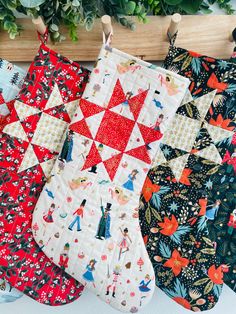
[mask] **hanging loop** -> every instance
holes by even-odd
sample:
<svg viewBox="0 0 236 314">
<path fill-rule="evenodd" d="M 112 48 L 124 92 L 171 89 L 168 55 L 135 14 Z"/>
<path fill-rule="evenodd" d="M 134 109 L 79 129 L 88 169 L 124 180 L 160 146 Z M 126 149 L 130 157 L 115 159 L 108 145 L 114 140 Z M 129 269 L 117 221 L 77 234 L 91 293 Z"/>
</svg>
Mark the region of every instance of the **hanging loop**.
<svg viewBox="0 0 236 314">
<path fill-rule="evenodd" d="M 103 31 L 103 42 L 105 46 L 110 47 L 111 43 L 112 43 L 113 31 L 111 20 L 111 17 L 108 15 L 103 15 L 101 18 L 102 25 Z"/>
<path fill-rule="evenodd" d="M 175 41 L 177 37 L 178 31 L 178 27 L 182 19 L 180 14 L 178 13 L 172 14 L 170 24 L 167 33 L 168 40 L 170 44 L 170 45 L 174 45 Z"/>
<path fill-rule="evenodd" d="M 46 25 L 45 25 L 41 16 L 40 16 L 37 18 L 32 19 L 32 22 L 34 25 L 38 34 L 38 37 L 41 42 L 45 44 L 47 43 L 49 34 Z"/>
</svg>

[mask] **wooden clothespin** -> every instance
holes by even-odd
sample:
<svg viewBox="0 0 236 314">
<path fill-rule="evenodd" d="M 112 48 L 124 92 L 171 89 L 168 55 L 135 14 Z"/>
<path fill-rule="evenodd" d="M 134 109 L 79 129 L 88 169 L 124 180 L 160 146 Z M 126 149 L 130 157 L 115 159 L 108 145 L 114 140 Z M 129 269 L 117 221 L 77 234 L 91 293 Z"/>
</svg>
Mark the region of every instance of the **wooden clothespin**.
<svg viewBox="0 0 236 314">
<path fill-rule="evenodd" d="M 45 24 L 44 23 L 43 19 L 40 16 L 37 18 L 32 19 L 33 24 L 34 24 L 37 31 L 42 35 L 44 35 L 46 32 L 47 28 Z"/>
<path fill-rule="evenodd" d="M 111 21 L 111 17 L 108 15 L 104 15 L 101 17 L 101 21 L 103 30 L 103 34 L 105 42 L 106 43 L 110 44 L 111 43 L 111 39 L 113 35 L 113 30 Z"/>
<path fill-rule="evenodd" d="M 178 26 L 181 21 L 181 15 L 178 13 L 176 13 L 172 15 L 169 27 L 167 33 L 168 39 L 169 39 L 173 38 L 176 34 L 178 30 Z"/>
<path fill-rule="evenodd" d="M 236 44 L 236 27 L 232 32 L 229 37 L 230 42 L 235 42 Z"/>
</svg>

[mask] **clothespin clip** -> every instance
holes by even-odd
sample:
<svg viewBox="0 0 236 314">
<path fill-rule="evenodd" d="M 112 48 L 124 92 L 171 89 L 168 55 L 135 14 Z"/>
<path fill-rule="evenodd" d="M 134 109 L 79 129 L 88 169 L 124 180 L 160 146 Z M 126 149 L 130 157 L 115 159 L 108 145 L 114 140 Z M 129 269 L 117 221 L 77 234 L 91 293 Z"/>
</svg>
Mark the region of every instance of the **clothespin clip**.
<svg viewBox="0 0 236 314">
<path fill-rule="evenodd" d="M 182 19 L 180 14 L 178 13 L 176 13 L 172 15 L 169 27 L 167 33 L 168 40 L 169 40 L 171 44 L 176 38 L 177 37 L 178 27 L 181 21 L 181 19 Z"/>
<path fill-rule="evenodd" d="M 109 47 L 111 43 L 113 34 L 113 29 L 111 21 L 111 17 L 108 15 L 103 15 L 101 18 L 102 27 L 103 31 L 103 41 L 105 45 Z"/>
<path fill-rule="evenodd" d="M 35 27 L 39 34 L 44 35 L 46 33 L 47 29 L 46 25 L 45 25 L 43 20 L 40 16 L 37 18 L 33 18 L 32 21 Z"/>
<path fill-rule="evenodd" d="M 230 35 L 229 38 L 230 42 L 235 42 L 236 44 L 236 28 L 234 28 L 234 29 Z"/>
</svg>

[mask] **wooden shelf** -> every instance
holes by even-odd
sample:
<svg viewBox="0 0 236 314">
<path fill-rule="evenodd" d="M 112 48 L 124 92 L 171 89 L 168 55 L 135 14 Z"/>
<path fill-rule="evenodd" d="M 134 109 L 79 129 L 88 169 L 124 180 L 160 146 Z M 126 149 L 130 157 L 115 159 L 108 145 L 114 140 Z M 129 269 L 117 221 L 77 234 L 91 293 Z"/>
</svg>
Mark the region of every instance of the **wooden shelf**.
<svg viewBox="0 0 236 314">
<path fill-rule="evenodd" d="M 229 58 L 235 45 L 228 40 L 229 36 L 236 25 L 236 16 L 218 15 L 205 15 L 203 16 L 183 16 L 179 28 L 179 32 L 176 45 L 185 48 L 196 51 L 200 53 L 219 58 Z M 168 49 L 168 43 L 166 38 L 166 34 L 170 21 L 170 17 L 150 16 L 147 24 L 137 23 L 136 31 L 132 31 L 113 22 L 114 33 L 113 46 L 126 52 L 136 56 L 141 57 L 145 60 L 164 60 Z M 24 29 L 18 37 L 14 40 L 10 40 L 7 33 L 3 31 L 0 32 L 0 56 L 14 62 L 19 61 L 28 62 L 32 60 L 36 52 L 39 45 L 36 32 L 30 19 L 20 19 L 19 23 L 23 25 Z M 51 48 L 73 60 L 84 61 L 92 61 L 96 60 L 102 41 L 101 26 L 100 20 L 97 20 L 92 31 L 88 32 L 83 28 L 79 26 L 79 41 L 75 43 L 71 42 L 66 31 L 67 39 L 55 45 L 50 44 Z"/>
</svg>

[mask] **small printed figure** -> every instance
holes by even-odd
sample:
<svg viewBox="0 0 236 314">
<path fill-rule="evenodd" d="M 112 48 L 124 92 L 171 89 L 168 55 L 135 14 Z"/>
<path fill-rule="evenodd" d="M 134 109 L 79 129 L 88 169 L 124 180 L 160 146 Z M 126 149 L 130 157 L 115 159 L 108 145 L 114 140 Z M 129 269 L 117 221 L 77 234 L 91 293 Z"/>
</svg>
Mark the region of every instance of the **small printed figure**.
<svg viewBox="0 0 236 314">
<path fill-rule="evenodd" d="M 69 243 L 66 243 L 64 246 L 64 248 L 61 254 L 60 253 L 60 257 L 59 266 L 63 269 L 61 270 L 65 270 L 68 266 L 69 258 L 69 253 L 70 247 Z"/>
<path fill-rule="evenodd" d="M 69 226 L 68 229 L 72 231 L 75 224 L 77 223 L 77 230 L 78 232 L 81 231 L 80 224 L 80 219 L 83 218 L 83 211 L 86 203 L 86 199 L 84 199 L 81 204 L 79 208 L 72 214 L 77 216 L 75 218 L 73 221 Z"/>
<path fill-rule="evenodd" d="M 52 223 L 54 222 L 53 218 L 52 214 L 53 216 L 53 212 L 54 212 L 56 207 L 54 203 L 53 202 L 48 210 L 47 214 L 43 216 L 44 221 L 48 223 Z"/>
<path fill-rule="evenodd" d="M 142 305 L 142 301 L 145 297 L 146 299 L 146 294 L 152 289 L 148 288 L 149 283 L 150 285 L 151 280 L 149 275 L 147 274 L 145 277 L 145 279 L 141 281 L 139 285 L 139 289 L 141 293 L 140 307 Z"/>
<path fill-rule="evenodd" d="M 65 166 L 65 162 L 63 160 L 59 160 L 58 165 L 58 169 L 57 174 L 59 174 L 64 170 Z"/>
<path fill-rule="evenodd" d="M 93 272 L 95 269 L 95 265 L 97 261 L 94 259 L 92 259 L 86 267 L 86 271 L 87 270 L 83 275 L 83 279 L 87 282 L 89 282 L 93 283 L 94 288 L 96 288 L 94 281 Z"/>
<path fill-rule="evenodd" d="M 80 187 L 84 189 L 84 191 L 87 187 L 92 185 L 92 182 L 88 182 L 88 178 L 86 177 L 80 177 L 76 179 L 71 179 L 73 180 L 69 182 L 70 189 L 73 190 L 80 188 Z"/>
<path fill-rule="evenodd" d="M 51 191 L 46 188 L 46 190 L 45 190 L 49 197 L 53 199 L 55 198 L 55 197 L 52 191 Z"/>
<path fill-rule="evenodd" d="M 128 203 L 129 199 L 128 196 L 124 195 L 123 191 L 121 191 L 123 190 L 117 187 L 115 187 L 114 190 L 110 188 L 109 191 L 111 194 L 112 198 L 116 200 L 120 205 L 124 205 Z"/>
<path fill-rule="evenodd" d="M 141 69 L 141 66 L 140 65 L 136 65 L 136 61 L 134 60 L 129 60 L 125 62 L 121 62 L 121 63 L 117 65 L 117 69 L 120 74 L 123 74 L 129 71 L 131 71 L 133 73 L 136 71 L 134 70 Z"/>
<path fill-rule="evenodd" d="M 164 115 L 162 114 L 160 114 L 157 119 L 155 124 L 151 126 L 153 127 L 152 128 L 156 131 L 160 131 L 160 126 L 164 119 Z"/>
<path fill-rule="evenodd" d="M 95 84 L 93 87 L 93 92 L 92 96 L 95 96 L 97 92 L 99 92 L 101 88 L 102 87 L 98 84 Z"/>
<path fill-rule="evenodd" d="M 101 206 L 102 216 L 100 219 L 98 229 L 96 236 L 96 238 L 101 240 L 110 238 L 111 237 L 110 230 L 110 222 L 111 224 L 110 212 L 112 204 L 108 202 L 104 212 L 104 208 L 102 204 Z"/>
<path fill-rule="evenodd" d="M 128 233 L 128 228 L 126 228 L 122 231 L 121 227 L 120 230 L 122 234 L 123 237 L 122 238 L 121 242 L 119 244 L 119 249 L 120 247 L 118 260 L 120 260 L 121 256 L 121 254 L 125 253 L 125 252 L 129 251 L 130 242 L 131 244 L 132 242 L 132 241 Z"/>
<path fill-rule="evenodd" d="M 208 205 L 207 208 L 211 207 L 211 209 L 207 209 L 206 212 L 206 218 L 209 220 L 214 220 L 216 218 L 219 207 L 221 203 L 221 201 L 220 200 L 216 200 L 216 202 L 212 205 Z"/>
<path fill-rule="evenodd" d="M 122 186 L 127 189 L 131 191 L 134 191 L 133 181 L 136 179 L 136 175 L 139 173 L 137 169 L 133 169 L 135 170 L 132 170 L 131 174 L 128 175 L 128 181 L 123 184 Z"/>
<path fill-rule="evenodd" d="M 107 286 L 106 296 L 107 295 L 109 295 L 110 291 L 111 288 L 112 290 L 112 297 L 116 298 L 115 297 L 116 287 L 118 283 L 119 276 L 121 275 L 121 269 L 119 265 L 115 266 L 115 267 L 113 271 L 113 279 L 111 284 Z"/>
<path fill-rule="evenodd" d="M 134 94 L 130 91 L 126 93 L 126 100 L 122 103 L 122 107 L 121 108 L 120 113 L 123 113 L 123 110 L 128 107 L 129 107 L 129 100 L 132 96 Z"/>
<path fill-rule="evenodd" d="M 168 75 L 165 78 L 163 75 L 159 74 L 159 78 L 161 82 L 161 85 L 164 85 L 166 87 L 168 95 L 170 96 L 174 96 L 175 95 L 179 92 L 178 87 L 178 86 L 175 82 L 174 78 Z"/>
<path fill-rule="evenodd" d="M 236 231 L 236 209 L 234 209 L 232 213 L 230 215 L 229 221 L 227 225 L 228 225 L 228 234 L 230 234 L 230 236 L 233 232 L 235 228 Z"/>
<path fill-rule="evenodd" d="M 68 162 L 72 161 L 73 142 L 73 135 L 74 133 L 71 129 L 67 134 L 66 138 L 63 145 L 59 158 L 59 160 L 65 160 L 63 161 Z"/>
<path fill-rule="evenodd" d="M 159 101 L 154 98 L 153 101 L 156 107 L 162 109 L 163 109 L 163 106 L 160 101 Z"/>
<path fill-rule="evenodd" d="M 93 165 L 95 166 L 92 166 L 90 170 L 88 172 L 92 173 L 97 174 L 97 165 Z"/>
</svg>

